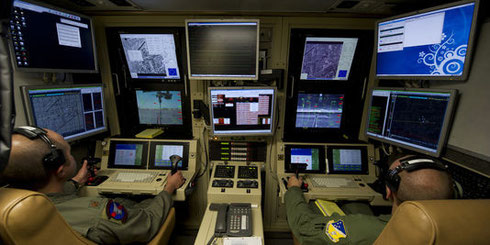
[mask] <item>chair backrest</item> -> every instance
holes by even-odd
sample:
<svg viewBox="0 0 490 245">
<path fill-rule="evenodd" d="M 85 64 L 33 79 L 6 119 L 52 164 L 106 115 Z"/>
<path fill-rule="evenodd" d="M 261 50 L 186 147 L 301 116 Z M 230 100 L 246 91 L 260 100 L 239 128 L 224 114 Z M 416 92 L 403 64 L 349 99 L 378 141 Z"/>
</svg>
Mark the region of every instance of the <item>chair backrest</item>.
<svg viewBox="0 0 490 245">
<path fill-rule="evenodd" d="M 392 245 L 405 244 L 420 244 L 429 245 L 452 244 L 487 244 L 490 240 L 490 232 L 487 230 L 490 226 L 490 199 L 481 199 L 479 200 L 440 200 L 408 201 L 403 203 L 397 209 L 388 223 L 374 244 L 388 244 Z"/>
<path fill-rule="evenodd" d="M 95 243 L 83 237 L 68 224 L 57 210 L 53 203 L 44 194 L 32 191 L 10 188 L 0 188 L 0 240 L 7 244 L 95 244 Z M 152 245 L 161 244 L 167 244 L 171 234 L 175 225 L 175 209 L 172 207 L 164 223 L 155 237 L 148 243 Z"/>
</svg>

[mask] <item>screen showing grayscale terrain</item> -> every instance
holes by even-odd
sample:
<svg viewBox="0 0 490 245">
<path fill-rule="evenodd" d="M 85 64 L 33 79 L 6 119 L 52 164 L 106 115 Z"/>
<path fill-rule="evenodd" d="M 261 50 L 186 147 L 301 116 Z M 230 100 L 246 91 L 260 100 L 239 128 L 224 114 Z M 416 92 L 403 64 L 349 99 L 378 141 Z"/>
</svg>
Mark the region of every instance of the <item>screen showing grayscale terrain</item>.
<svg viewBox="0 0 490 245">
<path fill-rule="evenodd" d="M 140 124 L 161 125 L 183 125 L 181 95 L 180 91 L 150 91 L 136 90 L 137 105 Z"/>
<path fill-rule="evenodd" d="M 296 128 L 340 128 L 343 110 L 343 104 L 344 94 L 329 94 L 315 93 L 317 94 L 309 93 L 298 93 L 298 99 L 296 115 Z"/>
<path fill-rule="evenodd" d="M 302 65 L 301 76 L 301 80 L 347 80 L 349 75 L 357 43 L 357 38 L 336 38 L 314 37 L 307 37 L 306 39 Z"/>
<path fill-rule="evenodd" d="M 124 51 L 127 63 L 131 77 L 137 79 L 180 79 L 176 54 L 176 48 L 173 34 L 120 34 L 121 41 Z"/>
</svg>

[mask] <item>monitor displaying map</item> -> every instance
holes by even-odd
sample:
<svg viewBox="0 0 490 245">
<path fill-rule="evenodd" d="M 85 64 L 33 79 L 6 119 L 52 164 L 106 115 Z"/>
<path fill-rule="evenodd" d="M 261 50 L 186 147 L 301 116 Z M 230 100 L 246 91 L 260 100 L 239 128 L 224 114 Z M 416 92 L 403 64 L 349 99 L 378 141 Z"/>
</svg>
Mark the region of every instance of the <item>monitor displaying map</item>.
<svg viewBox="0 0 490 245">
<path fill-rule="evenodd" d="M 180 79 L 180 75 L 177 58 L 175 40 L 173 34 L 120 34 L 120 37 L 130 75 L 134 79 Z"/>
<path fill-rule="evenodd" d="M 300 79 L 303 80 L 348 80 L 350 71 L 356 48 L 358 42 L 358 38 L 342 38 L 320 37 L 307 37 L 305 43 Z"/>
<path fill-rule="evenodd" d="M 155 125 L 183 125 L 182 106 L 182 99 L 180 91 L 156 91 L 136 90 L 136 95 L 139 120 L 140 124 Z"/>
</svg>

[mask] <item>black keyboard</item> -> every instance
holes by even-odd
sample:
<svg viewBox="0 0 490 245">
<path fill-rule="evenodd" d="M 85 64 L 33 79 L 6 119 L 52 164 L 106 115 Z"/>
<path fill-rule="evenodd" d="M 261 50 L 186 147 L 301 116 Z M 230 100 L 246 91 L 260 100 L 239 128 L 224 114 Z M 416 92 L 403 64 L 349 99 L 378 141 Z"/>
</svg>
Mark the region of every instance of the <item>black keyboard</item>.
<svg viewBox="0 0 490 245">
<path fill-rule="evenodd" d="M 257 179 L 258 177 L 258 167 L 254 166 L 239 166 L 238 177 L 238 178 L 251 179 Z"/>
<path fill-rule="evenodd" d="M 448 167 L 448 171 L 451 175 L 454 180 L 461 184 L 463 190 L 463 194 L 462 199 L 486 199 L 490 198 L 490 183 L 489 178 L 455 164 L 447 163 Z"/>
<path fill-rule="evenodd" d="M 216 168 L 214 176 L 216 178 L 234 178 L 235 170 L 235 166 L 219 165 L 215 167 Z"/>
</svg>

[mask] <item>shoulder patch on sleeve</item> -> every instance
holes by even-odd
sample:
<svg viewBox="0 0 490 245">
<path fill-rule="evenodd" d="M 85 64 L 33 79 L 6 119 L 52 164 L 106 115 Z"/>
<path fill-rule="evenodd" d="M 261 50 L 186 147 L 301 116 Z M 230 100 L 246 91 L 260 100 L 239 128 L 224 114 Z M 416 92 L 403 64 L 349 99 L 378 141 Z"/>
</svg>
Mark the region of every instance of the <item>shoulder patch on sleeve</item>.
<svg viewBox="0 0 490 245">
<path fill-rule="evenodd" d="M 109 200 L 106 205 L 106 216 L 108 220 L 115 221 L 116 223 L 120 223 L 124 224 L 126 222 L 128 215 L 128 213 L 124 206 L 112 200 Z"/>
<path fill-rule="evenodd" d="M 334 220 L 330 220 L 327 224 L 325 228 L 325 233 L 330 240 L 335 243 L 339 242 L 340 238 L 346 238 L 347 236 L 344 224 L 342 220 L 340 220 L 336 222 Z"/>
</svg>

